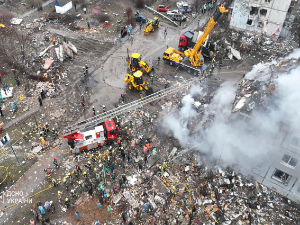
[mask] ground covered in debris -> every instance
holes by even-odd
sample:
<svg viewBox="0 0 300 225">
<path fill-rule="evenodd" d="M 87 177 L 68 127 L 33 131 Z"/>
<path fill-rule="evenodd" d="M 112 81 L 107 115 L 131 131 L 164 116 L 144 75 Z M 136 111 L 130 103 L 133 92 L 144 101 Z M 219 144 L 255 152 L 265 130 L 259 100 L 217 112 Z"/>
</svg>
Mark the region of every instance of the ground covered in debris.
<svg viewBox="0 0 300 225">
<path fill-rule="evenodd" d="M 17 153 L 21 166 L 15 164 L 15 157 L 10 149 L 4 148 L 1 152 L 1 165 L 9 169 L 8 177 L 1 171 L 3 179 L 0 189 L 5 192 L 14 183 L 10 191 L 24 191 L 24 196 L 31 198 L 33 203 L 23 203 L 11 208 L 5 209 L 10 204 L 4 204 L 1 208 L 1 221 L 12 224 L 27 224 L 34 216 L 34 211 L 43 219 L 52 223 L 89 224 L 97 222 L 111 224 L 131 223 L 136 224 L 175 224 L 179 222 L 186 224 L 218 223 L 223 224 L 248 223 L 267 224 L 273 222 L 287 224 L 295 224 L 299 219 L 299 212 L 290 201 L 255 181 L 230 168 L 221 168 L 216 160 L 211 162 L 209 155 L 202 155 L 197 151 L 187 151 L 175 137 L 174 131 L 162 124 L 169 115 L 178 116 L 178 109 L 185 105 L 180 99 L 192 91 L 188 89 L 151 103 L 138 110 L 134 110 L 119 117 L 121 125 L 121 145 L 106 146 L 97 150 L 95 154 L 90 153 L 76 157 L 70 155 L 66 141 L 62 140 L 59 135 L 67 125 L 91 117 L 93 113 L 91 109 L 95 105 L 97 115 L 101 112 L 104 104 L 108 110 L 140 98 L 139 94 L 128 90 L 123 81 L 127 73 L 126 51 L 141 53 L 144 60 L 154 67 L 152 82 L 147 75 L 146 79 L 155 91 L 164 89 L 167 84 L 173 87 L 178 87 L 191 79 L 191 75 L 171 67 L 158 59 L 168 46 L 177 46 L 179 35 L 188 30 L 203 29 L 212 12 L 195 16 L 187 14 L 188 20 L 180 27 L 174 27 L 167 21 L 161 18 L 161 28 L 146 37 L 133 22 L 133 41 L 127 36 L 120 41 L 118 37 L 121 25 L 130 23 L 126 11 L 127 6 L 135 9 L 132 1 L 112 1 L 103 3 L 77 4 L 77 12 L 73 9 L 67 14 L 63 16 L 53 13 L 53 4 L 46 5 L 43 11 L 36 11 L 25 17 L 21 26 L 17 28 L 26 38 L 2 39 L 12 45 L 4 47 L 15 54 L 5 53 L 2 57 L 13 57 L 12 62 L 3 58 L 4 68 L 0 68 L 2 83 L 14 88 L 12 97 L 5 98 L 1 105 L 4 115 L 1 120 L 5 133 L 9 133 L 12 144 Z M 283 41 L 275 41 L 245 33 L 228 30 L 228 18 L 224 15 L 210 36 L 211 40 L 217 43 L 216 68 L 210 76 L 201 80 L 200 85 L 204 87 L 202 93 L 194 96 L 193 110 L 197 112 L 187 125 L 190 135 L 196 134 L 200 130 L 209 129 L 215 115 L 205 113 L 205 109 L 211 102 L 216 92 L 226 81 L 240 88 L 233 107 L 239 107 L 248 112 L 253 106 L 250 101 L 240 106 L 259 82 L 250 79 L 241 82 L 245 70 L 250 70 L 254 64 L 263 61 L 269 61 L 285 55 L 295 47 L 293 40 Z M 55 206 L 55 213 L 48 212 L 41 216 L 37 206 L 51 200 Z M 54 187 L 45 177 L 44 169 L 49 169 L 53 178 L 58 182 L 58 187 Z M 51 129 L 45 136 L 46 143 L 40 143 L 40 133 L 47 122 Z M 81 173 L 77 179 L 73 173 L 77 162 L 88 175 L 87 179 Z M 140 13 L 151 19 L 154 15 L 145 9 L 139 9 Z M 55 168 L 52 162 L 54 157 L 58 158 L 60 168 Z M 66 208 L 64 201 L 67 196 L 70 200 L 70 209 Z M 20 43 L 27 54 L 13 47 Z M 88 65 L 88 74 L 84 78 L 82 68 Z M 266 90 L 272 93 L 273 87 L 270 81 Z M 17 102 L 17 110 L 12 109 L 11 102 Z M 93 8 L 101 9 L 98 15 L 92 12 Z M 28 10 L 18 8 L 15 12 L 24 13 Z M 163 1 L 150 3 L 154 8 Z M 15 35 L 13 24 L 9 38 Z M 164 26 L 168 26 L 168 35 L 164 35 Z M 107 200 L 103 199 L 103 192 L 110 195 Z M 75 215 L 77 210 L 82 217 L 78 220 Z M 175 8 L 175 1 L 170 1 L 170 7 Z M 92 163 L 92 170 L 88 169 L 88 160 Z M 72 178 L 64 179 L 70 171 Z M 121 93 L 125 94 L 124 102 L 120 97 Z M 110 26 L 103 26 L 108 19 Z M 83 187 L 78 186 L 78 181 L 82 181 Z M 87 6 L 87 15 L 82 11 Z M 101 203 L 102 209 L 98 208 L 97 203 Z M 11 69 L 16 68 L 16 76 Z M 37 97 L 42 99 L 42 107 Z M 58 191 L 62 192 L 60 201 Z M 1 89 L 2 97 L 6 92 Z M 71 196 L 72 188 L 76 193 Z M 45 89 L 45 96 L 40 93 Z M 280 68 L 285 67 L 283 61 Z"/>
</svg>

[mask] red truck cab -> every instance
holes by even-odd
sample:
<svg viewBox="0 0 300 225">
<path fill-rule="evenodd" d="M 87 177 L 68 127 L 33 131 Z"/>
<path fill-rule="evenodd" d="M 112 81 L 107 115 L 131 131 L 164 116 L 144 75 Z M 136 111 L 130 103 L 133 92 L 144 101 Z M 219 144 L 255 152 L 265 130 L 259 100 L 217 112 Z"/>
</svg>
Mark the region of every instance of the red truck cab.
<svg viewBox="0 0 300 225">
<path fill-rule="evenodd" d="M 186 32 L 182 35 L 180 37 L 178 47 L 181 50 L 185 50 L 190 47 L 193 47 L 195 44 L 196 43 L 192 41 L 194 34 L 193 32 L 188 31 Z"/>
<path fill-rule="evenodd" d="M 106 133 L 106 137 L 108 141 L 113 140 L 115 140 L 117 137 L 117 132 L 115 123 L 113 119 L 109 119 L 104 122 L 104 126 Z"/>
</svg>

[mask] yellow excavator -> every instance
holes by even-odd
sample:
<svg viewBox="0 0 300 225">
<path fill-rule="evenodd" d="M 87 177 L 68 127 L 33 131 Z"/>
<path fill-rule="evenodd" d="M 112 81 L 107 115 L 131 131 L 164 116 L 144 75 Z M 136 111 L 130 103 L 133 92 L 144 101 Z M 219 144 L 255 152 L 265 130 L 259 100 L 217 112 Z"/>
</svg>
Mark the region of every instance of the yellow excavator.
<svg viewBox="0 0 300 225">
<path fill-rule="evenodd" d="M 127 73 L 127 75 L 125 79 L 124 78 L 125 83 L 128 83 L 128 87 L 130 90 L 145 91 L 146 95 L 152 94 L 153 92 L 153 91 L 151 87 L 148 87 L 148 85 L 149 83 L 144 82 L 142 77 L 143 75 L 142 71 L 138 70 L 139 71 Z M 143 98 L 143 94 L 141 93 L 140 92 L 140 97 Z"/>
<path fill-rule="evenodd" d="M 156 29 L 154 28 L 159 28 L 159 21 L 158 17 L 154 17 L 154 19 L 150 21 L 146 24 L 147 25 L 143 27 L 145 28 L 144 30 L 144 34 L 148 34 L 153 31 Z"/>
<path fill-rule="evenodd" d="M 214 27 L 216 25 L 217 21 L 223 13 L 227 13 L 228 12 L 227 8 L 226 10 L 223 4 L 219 7 L 219 11 L 216 12 L 213 17 L 211 17 L 206 26 L 201 37 L 200 37 L 196 43 L 193 48 L 190 48 L 183 52 L 178 51 L 171 47 L 170 47 L 165 51 L 163 56 L 163 60 L 167 61 L 172 66 L 178 66 L 188 70 L 189 74 L 191 72 L 195 74 L 193 75 L 198 75 L 199 70 L 194 68 L 191 66 L 197 67 L 203 64 L 204 62 L 204 58 L 201 53 L 201 47 L 204 42 L 205 42 L 208 35 Z M 186 65 L 181 62 L 184 58 L 184 56 L 188 58 L 192 66 Z"/>
<path fill-rule="evenodd" d="M 127 58 L 128 68 L 132 71 L 134 72 L 140 69 L 141 69 L 146 73 L 148 74 L 151 70 L 150 66 L 146 63 L 141 60 L 141 57 L 139 53 L 133 53 L 130 58 L 129 55 L 129 50 L 127 47 Z"/>
</svg>

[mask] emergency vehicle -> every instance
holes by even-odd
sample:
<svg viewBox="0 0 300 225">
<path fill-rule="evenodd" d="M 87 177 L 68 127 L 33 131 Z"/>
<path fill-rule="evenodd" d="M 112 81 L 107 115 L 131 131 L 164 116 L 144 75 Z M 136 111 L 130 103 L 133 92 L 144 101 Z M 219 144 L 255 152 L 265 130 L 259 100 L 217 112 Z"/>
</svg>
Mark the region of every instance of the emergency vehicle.
<svg viewBox="0 0 300 225">
<path fill-rule="evenodd" d="M 115 123 L 113 119 L 109 119 L 109 120 L 104 121 L 103 125 L 101 125 L 94 127 L 94 129 L 83 132 L 77 131 L 70 134 L 64 136 L 63 138 L 68 139 L 68 144 L 70 145 L 72 154 L 77 154 L 88 151 L 93 150 L 100 146 L 113 143 L 117 138 L 117 132 Z"/>
</svg>

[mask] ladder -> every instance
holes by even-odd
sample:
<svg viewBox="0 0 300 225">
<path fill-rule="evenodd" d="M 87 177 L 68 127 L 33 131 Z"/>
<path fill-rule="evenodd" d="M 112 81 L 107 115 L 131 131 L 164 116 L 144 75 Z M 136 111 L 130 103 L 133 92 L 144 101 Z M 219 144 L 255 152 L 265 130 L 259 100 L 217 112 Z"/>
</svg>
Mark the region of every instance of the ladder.
<svg viewBox="0 0 300 225">
<path fill-rule="evenodd" d="M 191 85 L 197 81 L 202 81 L 200 80 L 204 78 L 192 78 L 182 85 L 177 87 L 171 87 L 164 89 L 142 98 L 126 104 L 122 105 L 117 108 L 113 109 L 90 118 L 72 125 L 66 127 L 64 131 L 65 135 L 78 131 L 86 130 L 92 128 L 105 121 L 112 118 L 129 111 L 133 110 L 142 106 L 149 103 L 162 98 L 170 94 L 172 94 L 181 90 L 186 87 L 190 86 Z"/>
</svg>

